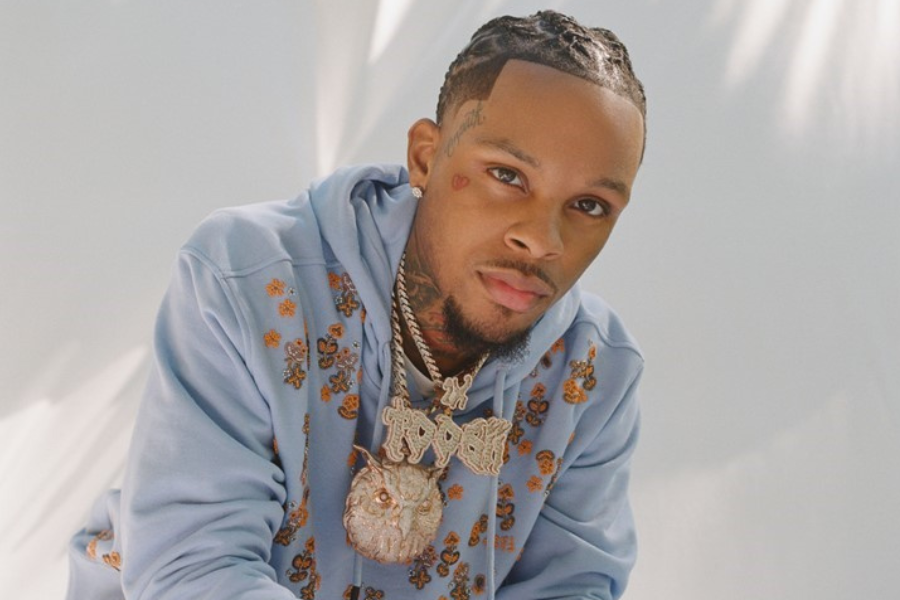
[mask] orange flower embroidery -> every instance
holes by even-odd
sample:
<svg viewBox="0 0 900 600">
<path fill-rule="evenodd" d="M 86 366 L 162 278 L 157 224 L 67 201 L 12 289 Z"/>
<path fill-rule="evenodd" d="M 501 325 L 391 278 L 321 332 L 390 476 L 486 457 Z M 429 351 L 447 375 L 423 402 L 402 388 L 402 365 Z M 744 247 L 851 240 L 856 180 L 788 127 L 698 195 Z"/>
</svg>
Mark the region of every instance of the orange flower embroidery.
<svg viewBox="0 0 900 600">
<path fill-rule="evenodd" d="M 447 497 L 451 500 L 461 500 L 463 496 L 464 490 L 462 486 L 458 484 L 453 484 L 447 491 Z"/>
<path fill-rule="evenodd" d="M 523 440 L 518 447 L 518 451 L 520 455 L 524 455 L 530 453 L 532 449 L 532 442 L 528 440 Z"/>
<path fill-rule="evenodd" d="M 487 531 L 488 527 L 488 515 L 482 514 L 477 522 L 473 525 L 468 543 L 469 547 L 474 547 L 481 543 L 481 535 Z"/>
<path fill-rule="evenodd" d="M 584 390 L 578 384 L 575 379 L 568 379 L 564 382 L 563 389 L 563 399 L 570 404 L 579 404 L 584 402 L 587 400 L 587 396 Z"/>
<path fill-rule="evenodd" d="M 515 540 L 514 536 L 507 536 L 495 535 L 495 549 L 511 553 L 515 551 Z"/>
<path fill-rule="evenodd" d="M 271 282 L 266 285 L 266 291 L 268 295 L 274 297 L 283 295 L 285 290 L 285 282 L 278 279 L 272 279 Z"/>
<path fill-rule="evenodd" d="M 559 338 L 556 342 L 553 343 L 550 350 L 552 353 L 556 353 L 564 351 L 565 347 L 565 343 L 563 338 Z"/>
<path fill-rule="evenodd" d="M 348 467 L 353 468 L 357 462 L 359 451 L 355 448 L 349 453 L 347 461 Z"/>
<path fill-rule="evenodd" d="M 549 450 L 543 450 L 538 452 L 535 458 L 538 464 L 539 470 L 542 475 L 550 475 L 554 473 L 556 467 L 554 462 L 555 456 L 553 452 Z"/>
<path fill-rule="evenodd" d="M 503 500 L 508 500 L 513 499 L 515 495 L 512 485 L 507 483 L 501 486 L 498 490 L 498 499 Z"/>
<path fill-rule="evenodd" d="M 530 492 L 538 492 L 542 490 L 543 486 L 543 480 L 537 476 L 533 476 L 527 481 L 526 486 Z"/>
<path fill-rule="evenodd" d="M 283 317 L 291 317 L 295 315 L 296 309 L 296 303 L 289 299 L 286 299 L 280 303 L 278 307 L 279 314 Z"/>
<path fill-rule="evenodd" d="M 328 402 L 332 399 L 330 387 L 326 385 L 323 385 L 320 391 L 320 397 L 323 402 Z"/>
<path fill-rule="evenodd" d="M 342 404 L 338 409 L 339 415 L 346 419 L 351 420 L 357 418 L 359 406 L 359 396 L 355 394 L 349 394 L 344 397 Z"/>
<path fill-rule="evenodd" d="M 328 327 L 329 334 L 335 338 L 339 339 L 343 336 L 344 330 L 343 324 L 336 323 Z"/>
<path fill-rule="evenodd" d="M 111 553 L 103 555 L 103 562 L 114 569 L 118 571 L 121 569 L 121 555 L 117 552 L 111 552 Z"/>
<path fill-rule="evenodd" d="M 271 329 L 263 335 L 264 342 L 267 347 L 273 348 L 277 348 L 280 344 L 281 336 L 276 330 Z"/>
<path fill-rule="evenodd" d="M 329 381 L 333 392 L 338 393 L 350 391 L 349 390 L 351 383 L 349 379 L 347 371 L 342 370 L 337 372 L 338 373 L 329 377 Z"/>
<path fill-rule="evenodd" d="M 296 389 L 300 389 L 304 380 L 306 379 L 306 372 L 300 367 L 299 363 L 291 363 L 284 371 L 284 382 L 291 385 Z"/>
<path fill-rule="evenodd" d="M 328 274 L 329 286 L 331 289 L 338 290 L 341 288 L 341 277 L 334 273 L 329 272 Z"/>
</svg>

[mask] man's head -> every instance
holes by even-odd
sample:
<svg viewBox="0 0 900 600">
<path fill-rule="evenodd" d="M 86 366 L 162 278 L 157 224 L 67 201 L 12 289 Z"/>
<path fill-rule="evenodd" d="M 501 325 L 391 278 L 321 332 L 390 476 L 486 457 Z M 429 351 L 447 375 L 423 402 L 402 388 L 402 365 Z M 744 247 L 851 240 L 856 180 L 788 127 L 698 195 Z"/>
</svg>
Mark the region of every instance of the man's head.
<svg viewBox="0 0 900 600">
<path fill-rule="evenodd" d="M 523 341 L 533 323 L 572 286 L 604 246 L 621 211 L 626 207 L 643 152 L 645 103 L 642 87 L 634 76 L 624 47 L 609 31 L 584 29 L 572 20 L 556 13 L 544 12 L 525 19 L 502 17 L 482 27 L 451 67 L 441 93 L 437 123 L 423 118 L 410 128 L 408 161 L 411 185 L 424 188 L 407 247 L 410 278 L 414 284 L 413 307 L 436 351 L 504 349 Z"/>
<path fill-rule="evenodd" d="M 635 77 L 627 49 L 613 32 L 600 28 L 586 28 L 570 17 L 548 10 L 523 18 L 505 16 L 493 19 L 477 30 L 469 43 L 459 54 L 449 68 L 439 95 L 436 115 L 437 123 L 441 124 L 447 112 L 457 109 L 461 103 L 471 99 L 486 99 L 507 61 L 517 59 L 548 66 L 594 83 L 632 102 L 646 119 L 646 99 L 642 83 Z"/>
</svg>

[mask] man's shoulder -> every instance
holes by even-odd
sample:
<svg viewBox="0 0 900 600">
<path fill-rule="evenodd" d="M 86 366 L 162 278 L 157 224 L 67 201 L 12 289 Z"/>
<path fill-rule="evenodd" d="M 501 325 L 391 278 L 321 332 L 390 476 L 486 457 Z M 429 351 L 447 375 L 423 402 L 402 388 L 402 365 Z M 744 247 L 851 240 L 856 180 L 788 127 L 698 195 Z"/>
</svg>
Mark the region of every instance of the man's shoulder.
<svg viewBox="0 0 900 600">
<path fill-rule="evenodd" d="M 181 249 L 186 252 L 199 256 L 212 264 L 225 275 L 237 275 L 255 270 L 276 262 L 286 261 L 322 260 L 322 246 L 314 216 L 309 209 L 306 193 L 295 199 L 263 202 L 219 209 L 207 216 L 198 226 Z"/>
<path fill-rule="evenodd" d="M 579 336 L 594 338 L 605 347 L 612 349 L 617 349 L 632 354 L 643 362 L 643 354 L 635 337 L 628 331 L 623 320 L 604 299 L 595 294 L 582 292 L 580 305 L 569 332 Z"/>
</svg>

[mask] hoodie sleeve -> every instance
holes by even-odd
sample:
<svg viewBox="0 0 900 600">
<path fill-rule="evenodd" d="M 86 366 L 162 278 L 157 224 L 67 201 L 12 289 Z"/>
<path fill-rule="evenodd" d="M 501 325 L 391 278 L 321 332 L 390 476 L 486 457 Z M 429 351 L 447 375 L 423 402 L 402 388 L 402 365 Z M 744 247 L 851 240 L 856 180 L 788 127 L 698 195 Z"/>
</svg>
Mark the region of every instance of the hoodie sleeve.
<svg viewBox="0 0 900 600">
<path fill-rule="evenodd" d="M 633 519 L 627 496 L 631 458 L 638 437 L 639 415 L 636 391 L 643 367 L 642 361 L 619 403 L 590 443 L 561 474 L 545 503 L 520 558 L 496 595 L 497 600 L 530 599 L 617 599 L 623 594 L 636 554 L 636 538 Z"/>
<path fill-rule="evenodd" d="M 122 520 L 122 582 L 127 597 L 144 600 L 170 599 L 261 600 L 292 599 L 294 595 L 276 582 L 276 575 L 269 563 L 273 537 L 283 517 L 284 475 L 274 458 L 272 425 L 269 409 L 245 363 L 246 331 L 236 299 L 230 294 L 223 276 L 203 257 L 187 249 L 180 255 L 175 276 L 160 309 L 155 336 L 155 361 L 137 421 L 123 489 Z"/>
</svg>

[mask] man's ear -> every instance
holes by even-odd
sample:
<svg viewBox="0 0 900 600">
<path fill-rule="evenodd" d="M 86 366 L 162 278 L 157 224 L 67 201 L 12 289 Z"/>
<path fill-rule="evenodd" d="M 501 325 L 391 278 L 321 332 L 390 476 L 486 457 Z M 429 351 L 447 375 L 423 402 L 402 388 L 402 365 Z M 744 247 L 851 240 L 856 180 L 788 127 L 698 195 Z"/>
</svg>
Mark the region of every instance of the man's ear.
<svg viewBox="0 0 900 600">
<path fill-rule="evenodd" d="M 417 186 L 427 189 L 433 165 L 440 143 L 440 128 L 433 120 L 423 118 L 415 122 L 408 131 L 408 147 L 407 158 L 410 177 L 410 185 Z"/>
</svg>

